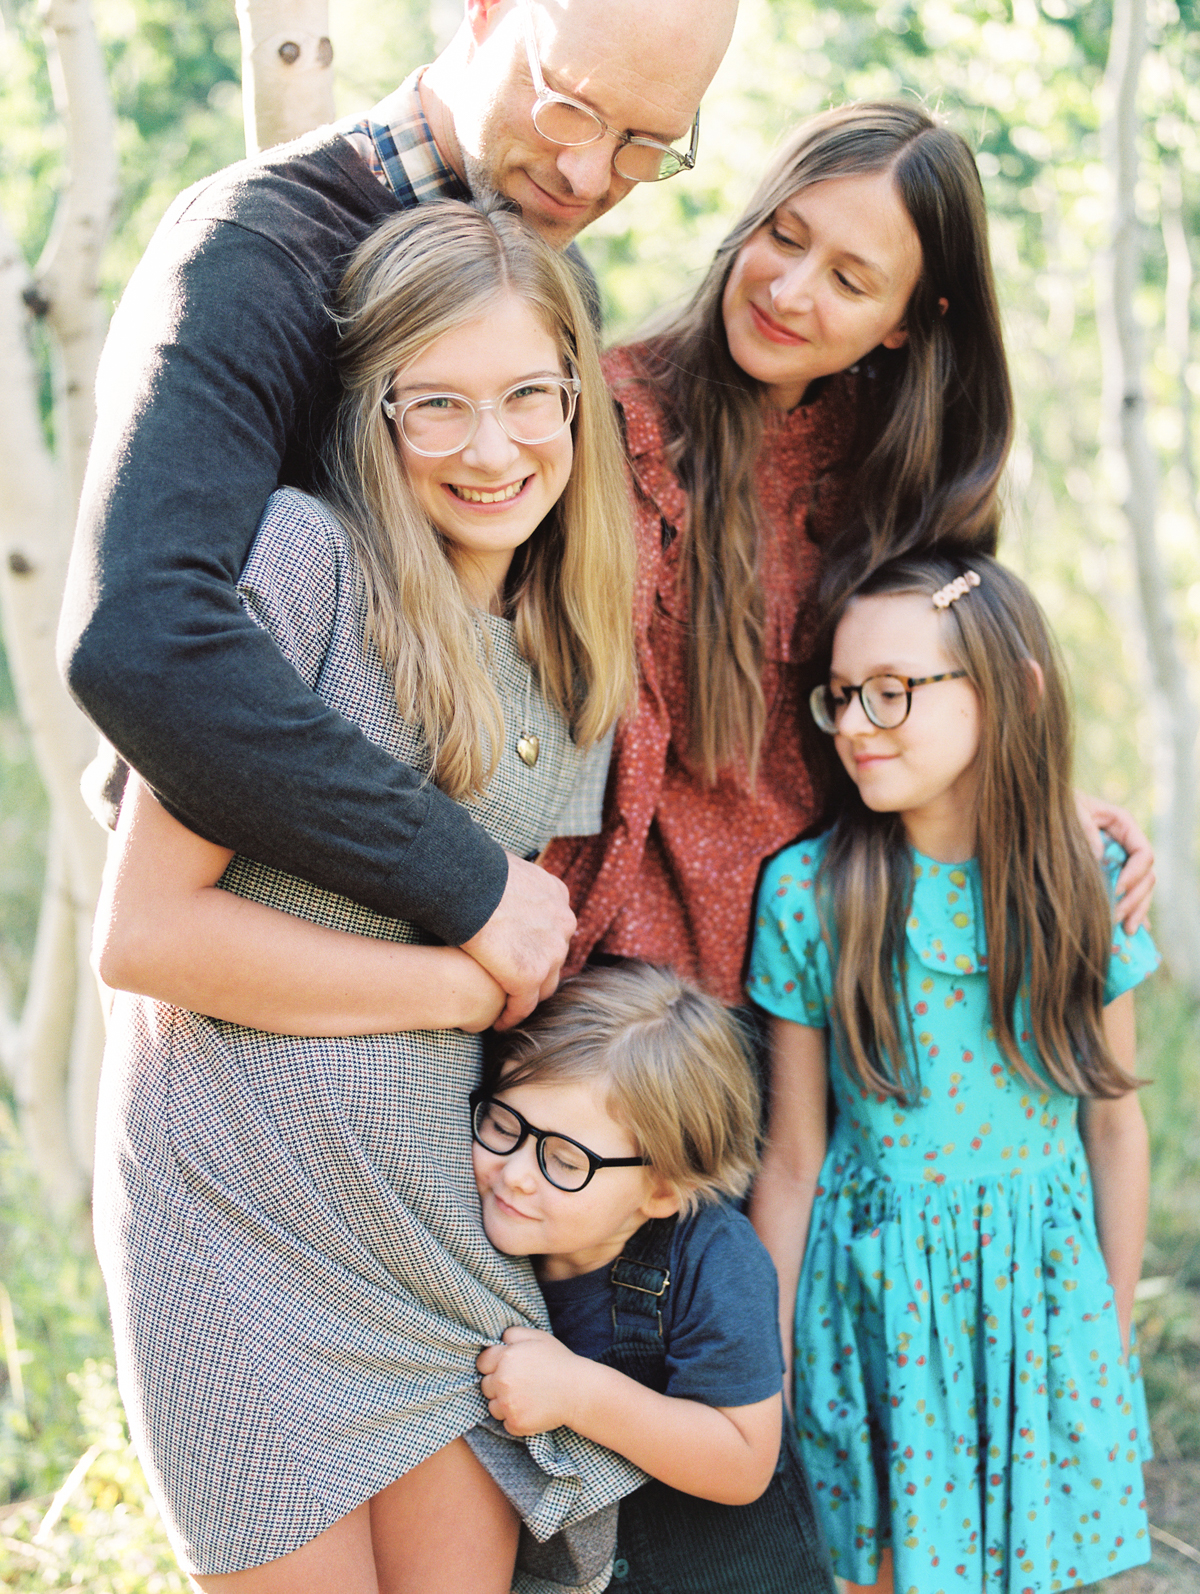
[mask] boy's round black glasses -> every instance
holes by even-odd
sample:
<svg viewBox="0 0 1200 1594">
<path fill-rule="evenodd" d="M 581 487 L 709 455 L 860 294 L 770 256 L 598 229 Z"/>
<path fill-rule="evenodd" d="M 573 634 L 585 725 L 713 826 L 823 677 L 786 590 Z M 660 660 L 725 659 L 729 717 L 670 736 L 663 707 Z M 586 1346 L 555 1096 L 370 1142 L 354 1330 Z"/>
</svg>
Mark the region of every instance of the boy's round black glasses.
<svg viewBox="0 0 1200 1594">
<path fill-rule="evenodd" d="M 607 1167 L 649 1166 L 648 1159 L 641 1157 L 606 1158 L 597 1155 L 578 1142 L 556 1132 L 540 1130 L 530 1124 L 518 1111 L 477 1089 L 470 1094 L 473 1139 L 486 1150 L 496 1155 L 505 1156 L 515 1153 L 529 1136 L 535 1137 L 537 1162 L 542 1173 L 550 1184 L 563 1191 L 578 1192 L 588 1184 L 597 1170 Z"/>
<path fill-rule="evenodd" d="M 810 693 L 809 704 L 814 720 L 820 729 L 831 735 L 838 733 L 840 720 L 854 696 L 858 695 L 865 717 L 878 729 L 894 729 L 904 723 L 911 710 L 913 689 L 922 685 L 967 677 L 967 671 L 959 670 L 921 678 L 911 678 L 884 674 L 870 677 L 860 684 L 818 685 Z"/>
</svg>

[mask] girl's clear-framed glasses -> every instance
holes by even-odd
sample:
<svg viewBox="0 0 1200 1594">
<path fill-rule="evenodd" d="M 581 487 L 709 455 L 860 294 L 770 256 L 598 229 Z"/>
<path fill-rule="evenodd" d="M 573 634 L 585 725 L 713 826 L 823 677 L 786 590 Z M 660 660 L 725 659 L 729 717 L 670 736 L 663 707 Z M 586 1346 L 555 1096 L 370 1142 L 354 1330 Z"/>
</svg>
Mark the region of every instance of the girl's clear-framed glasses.
<svg viewBox="0 0 1200 1594">
<path fill-rule="evenodd" d="M 556 1132 L 537 1129 L 513 1108 L 477 1089 L 470 1094 L 473 1139 L 486 1150 L 498 1156 L 512 1155 L 530 1135 L 535 1138 L 537 1162 L 542 1173 L 550 1184 L 566 1192 L 579 1192 L 589 1183 L 597 1170 L 608 1167 L 650 1166 L 648 1159 L 641 1157 L 606 1158 L 598 1156 L 580 1143 Z"/>
<path fill-rule="evenodd" d="M 866 718 L 878 729 L 894 729 L 903 724 L 911 712 L 913 688 L 943 681 L 966 678 L 967 671 L 958 670 L 920 678 L 911 678 L 889 674 L 873 675 L 860 684 L 817 685 L 810 693 L 809 704 L 814 720 L 821 730 L 831 735 L 838 733 L 841 718 L 857 694 Z"/>
<path fill-rule="evenodd" d="M 574 416 L 581 385 L 578 376 L 563 377 L 541 377 L 516 383 L 495 399 L 477 403 L 455 392 L 424 392 L 408 398 L 399 405 L 385 398 L 381 405 L 386 416 L 398 426 L 405 442 L 415 453 L 432 458 L 448 456 L 467 447 L 476 434 L 482 413 L 491 409 L 505 434 L 516 444 L 533 446 L 550 441 L 569 426 Z"/>
</svg>

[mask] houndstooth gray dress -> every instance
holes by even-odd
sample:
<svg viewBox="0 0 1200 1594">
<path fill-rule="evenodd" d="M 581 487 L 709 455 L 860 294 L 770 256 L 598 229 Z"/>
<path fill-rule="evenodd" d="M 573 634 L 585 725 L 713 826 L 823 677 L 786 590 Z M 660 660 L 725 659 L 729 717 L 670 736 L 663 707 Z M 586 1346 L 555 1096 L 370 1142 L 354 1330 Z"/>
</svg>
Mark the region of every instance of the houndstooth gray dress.
<svg viewBox="0 0 1200 1594">
<path fill-rule="evenodd" d="M 480 1039 L 450 1030 L 319 1040 L 258 1032 L 138 997 L 117 996 L 102 1079 L 95 1192 L 95 1234 L 111 1300 L 120 1385 L 138 1449 L 184 1568 L 204 1576 L 245 1569 L 293 1551 L 487 1415 L 474 1365 L 480 1347 L 517 1322 L 549 1327 L 529 1265 L 494 1252 L 482 1232 L 471 1168 L 467 1094 L 478 1080 Z M 395 757 L 428 768 L 421 732 L 399 718 L 389 676 L 364 638 L 366 598 L 346 535 L 317 501 L 287 489 L 272 497 L 241 581 L 242 600 L 317 693 Z M 516 651 L 508 621 L 492 619 L 493 677 L 507 714 L 508 746 L 486 793 L 468 808 L 504 847 L 526 856 L 544 845 L 570 796 L 583 758 Z M 634 1486 L 641 1474 L 565 1429 L 524 1442 L 542 1485 L 526 1497 L 526 1520 L 539 1539 L 594 1512 Z M 327 926 L 397 941 L 418 940 L 416 929 L 239 856 L 221 880 L 225 888 Z M 523 731 L 541 739 L 535 768 L 518 759 L 514 743 Z"/>
</svg>

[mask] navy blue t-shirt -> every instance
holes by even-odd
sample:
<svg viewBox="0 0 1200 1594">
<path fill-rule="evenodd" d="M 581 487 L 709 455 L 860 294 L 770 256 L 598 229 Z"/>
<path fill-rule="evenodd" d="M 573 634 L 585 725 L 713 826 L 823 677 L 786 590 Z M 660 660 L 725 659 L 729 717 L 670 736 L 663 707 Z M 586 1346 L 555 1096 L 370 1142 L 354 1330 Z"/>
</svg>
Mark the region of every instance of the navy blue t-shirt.
<svg viewBox="0 0 1200 1594">
<path fill-rule="evenodd" d="M 668 1260 L 670 1283 L 663 1304 L 663 1335 L 666 1354 L 667 1396 L 696 1400 L 714 1407 L 742 1407 L 765 1400 L 782 1389 L 783 1363 L 778 1322 L 777 1279 L 773 1263 L 745 1216 L 724 1202 L 712 1202 L 677 1223 Z M 596 1360 L 613 1342 L 611 1263 L 586 1275 L 540 1282 L 554 1334 L 575 1353 Z"/>
</svg>

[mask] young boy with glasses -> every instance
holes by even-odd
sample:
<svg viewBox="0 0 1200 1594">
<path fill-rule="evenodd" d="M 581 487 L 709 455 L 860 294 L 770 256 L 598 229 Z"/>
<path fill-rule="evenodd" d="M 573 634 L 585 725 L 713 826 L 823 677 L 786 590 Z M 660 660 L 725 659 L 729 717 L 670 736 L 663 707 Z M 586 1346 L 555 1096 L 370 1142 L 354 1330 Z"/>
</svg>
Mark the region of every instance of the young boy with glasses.
<svg viewBox="0 0 1200 1594">
<path fill-rule="evenodd" d="M 518 1437 L 565 1425 L 618 1452 L 648 1472 L 651 1480 L 621 1503 L 613 1585 L 650 1594 L 753 1587 L 757 1594 L 831 1594 L 833 1583 L 808 1484 L 783 1421 L 781 1361 L 775 1271 L 744 1216 L 731 1203 L 743 1193 L 757 1165 L 758 1094 L 736 1023 L 726 1009 L 667 971 L 632 962 L 587 969 L 562 987 L 521 1029 L 503 1037 L 471 1102 L 474 1168 L 487 1237 L 503 1253 L 531 1255 L 555 1335 L 517 1326 L 477 1359 L 490 1414 Z"/>
</svg>

